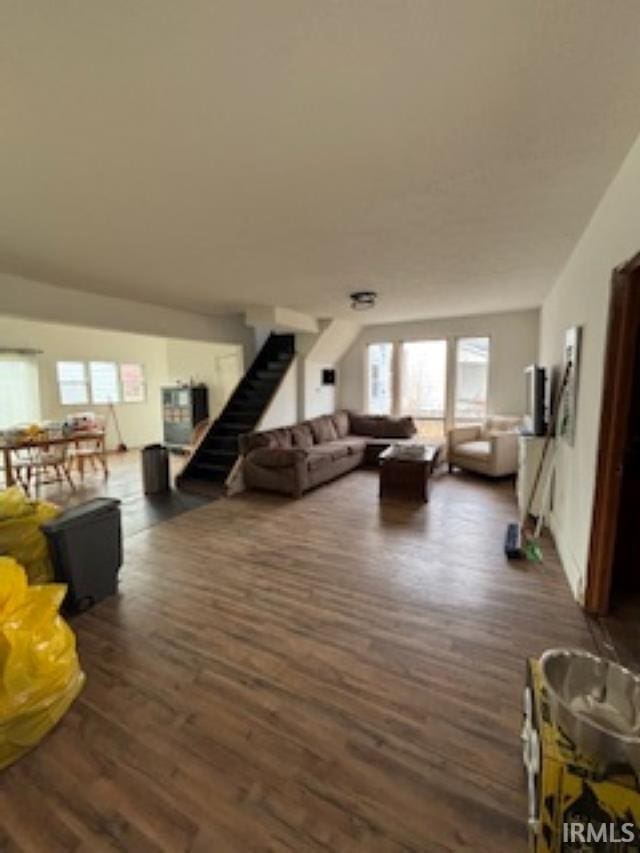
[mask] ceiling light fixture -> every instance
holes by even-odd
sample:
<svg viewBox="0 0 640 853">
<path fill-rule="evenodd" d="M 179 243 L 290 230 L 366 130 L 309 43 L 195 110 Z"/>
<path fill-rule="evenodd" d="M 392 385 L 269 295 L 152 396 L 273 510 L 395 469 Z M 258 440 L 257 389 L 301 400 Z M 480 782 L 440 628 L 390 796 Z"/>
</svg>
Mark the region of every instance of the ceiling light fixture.
<svg viewBox="0 0 640 853">
<path fill-rule="evenodd" d="M 351 307 L 354 310 L 366 310 L 374 308 L 377 297 L 377 293 L 374 291 L 365 290 L 367 291 L 358 291 L 350 293 Z"/>
</svg>

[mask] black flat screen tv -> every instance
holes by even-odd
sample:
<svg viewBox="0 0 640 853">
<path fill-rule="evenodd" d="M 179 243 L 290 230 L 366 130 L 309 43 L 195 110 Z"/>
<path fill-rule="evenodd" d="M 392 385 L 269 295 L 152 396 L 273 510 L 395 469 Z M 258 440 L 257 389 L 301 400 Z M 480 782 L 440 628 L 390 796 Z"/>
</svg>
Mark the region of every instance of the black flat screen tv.
<svg viewBox="0 0 640 853">
<path fill-rule="evenodd" d="M 545 414 L 545 398 L 546 372 L 544 368 L 534 364 L 525 368 L 526 394 L 526 408 L 523 420 L 523 433 L 528 435 L 541 436 L 545 434 L 546 423 Z"/>
</svg>

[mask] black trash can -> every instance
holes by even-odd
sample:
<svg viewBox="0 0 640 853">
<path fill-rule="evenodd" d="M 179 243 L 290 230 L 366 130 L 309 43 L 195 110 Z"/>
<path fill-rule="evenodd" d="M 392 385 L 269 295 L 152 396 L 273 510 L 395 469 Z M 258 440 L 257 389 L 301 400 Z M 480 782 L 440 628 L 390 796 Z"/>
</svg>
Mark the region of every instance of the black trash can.
<svg viewBox="0 0 640 853">
<path fill-rule="evenodd" d="M 153 494 L 166 493 L 169 489 L 169 457 L 167 448 L 159 444 L 152 444 L 144 447 L 142 451 L 142 459 L 143 481 L 144 493 L 148 495 Z"/>
<path fill-rule="evenodd" d="M 65 601 L 65 609 L 83 611 L 105 598 L 115 593 L 117 589 L 117 574 L 123 560 L 120 501 L 108 498 L 98 498 L 67 510 L 57 518 L 43 524 L 41 528 L 47 538 L 56 581 L 68 584 L 68 592 Z"/>
</svg>

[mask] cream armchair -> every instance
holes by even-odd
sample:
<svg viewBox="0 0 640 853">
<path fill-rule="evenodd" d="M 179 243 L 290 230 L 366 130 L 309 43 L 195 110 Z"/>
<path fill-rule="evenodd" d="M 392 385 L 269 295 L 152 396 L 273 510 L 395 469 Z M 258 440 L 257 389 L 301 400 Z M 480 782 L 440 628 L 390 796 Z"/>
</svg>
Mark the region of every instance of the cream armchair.
<svg viewBox="0 0 640 853">
<path fill-rule="evenodd" d="M 452 471 L 454 466 L 486 475 L 490 477 L 501 477 L 516 474 L 518 466 L 518 439 L 521 417 L 496 416 L 487 419 L 484 423 L 453 428 L 447 434 L 447 447 L 449 470 Z"/>
</svg>

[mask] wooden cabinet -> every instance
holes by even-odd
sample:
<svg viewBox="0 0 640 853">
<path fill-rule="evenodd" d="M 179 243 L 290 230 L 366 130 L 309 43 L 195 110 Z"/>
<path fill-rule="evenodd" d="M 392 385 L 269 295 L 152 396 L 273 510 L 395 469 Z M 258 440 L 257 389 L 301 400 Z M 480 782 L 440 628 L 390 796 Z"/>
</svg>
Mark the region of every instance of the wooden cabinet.
<svg viewBox="0 0 640 853">
<path fill-rule="evenodd" d="M 166 387 L 162 389 L 163 441 L 168 447 L 185 448 L 189 446 L 194 427 L 201 421 L 208 418 L 208 388 L 204 385 L 193 385 L 191 386 L 180 386 Z"/>
<path fill-rule="evenodd" d="M 517 498 L 520 514 L 524 512 L 527 506 L 542 456 L 545 438 L 536 436 L 519 436 L 517 487 Z M 531 514 L 538 517 L 540 514 L 554 451 L 553 442 L 552 442 L 547 453 L 544 469 L 539 483 L 531 510 Z"/>
</svg>

